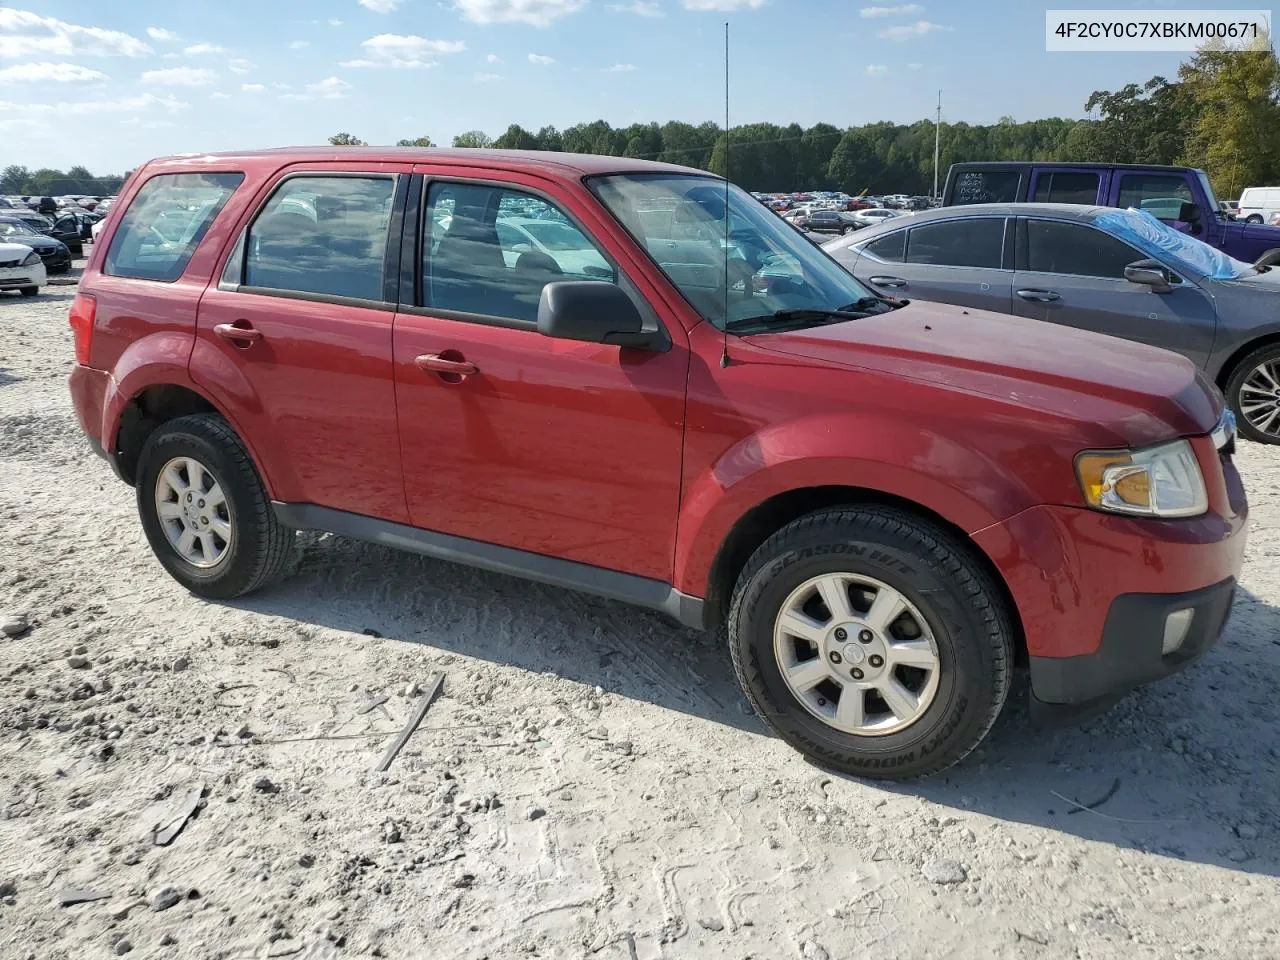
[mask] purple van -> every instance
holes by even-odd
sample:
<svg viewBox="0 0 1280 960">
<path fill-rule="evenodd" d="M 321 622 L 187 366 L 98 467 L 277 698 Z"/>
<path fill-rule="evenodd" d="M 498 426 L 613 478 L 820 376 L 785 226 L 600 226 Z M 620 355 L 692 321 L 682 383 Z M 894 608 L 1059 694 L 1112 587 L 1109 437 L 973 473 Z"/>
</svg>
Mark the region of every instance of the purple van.
<svg viewBox="0 0 1280 960">
<path fill-rule="evenodd" d="M 1145 210 L 1172 227 L 1190 235 L 1245 263 L 1254 263 L 1267 254 L 1269 263 L 1280 257 L 1280 227 L 1240 222 L 1229 218 L 1223 211 L 1205 171 L 1182 166 L 1016 162 L 974 162 L 953 164 L 949 171 L 943 196 L 943 206 L 985 203 L 1035 202 L 1083 204 Z"/>
</svg>

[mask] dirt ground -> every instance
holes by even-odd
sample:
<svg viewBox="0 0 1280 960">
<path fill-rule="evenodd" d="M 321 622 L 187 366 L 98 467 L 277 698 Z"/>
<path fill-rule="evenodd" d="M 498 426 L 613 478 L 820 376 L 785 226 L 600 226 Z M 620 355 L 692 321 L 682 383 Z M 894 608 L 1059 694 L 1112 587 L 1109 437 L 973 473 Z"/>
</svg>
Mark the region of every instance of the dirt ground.
<svg viewBox="0 0 1280 960">
<path fill-rule="evenodd" d="M 81 960 L 117 956 L 204 958 L 327 957 L 774 960 L 828 958 L 1280 958 L 1280 698 L 1280 450 L 1242 442 L 1239 458 L 1253 508 L 1248 561 L 1225 640 L 1192 670 L 1138 693 L 1086 728 L 1043 732 L 1028 725 L 1023 682 L 984 748 L 942 778 L 892 786 L 825 775 L 761 729 L 735 688 L 725 649 L 652 613 L 332 537 L 308 537 L 292 578 L 243 602 L 217 605 L 190 597 L 153 561 L 136 517 L 132 490 L 117 482 L 80 436 L 68 400 L 70 287 L 51 287 L 36 301 L 0 295 L 0 624 L 19 634 L 0 641 L 0 957 Z M 445 689 L 387 774 L 372 770 L 438 670 Z M 152 839 L 204 787 L 204 805 L 167 846 Z M 102 898 L 63 906 L 68 890 Z"/>
</svg>

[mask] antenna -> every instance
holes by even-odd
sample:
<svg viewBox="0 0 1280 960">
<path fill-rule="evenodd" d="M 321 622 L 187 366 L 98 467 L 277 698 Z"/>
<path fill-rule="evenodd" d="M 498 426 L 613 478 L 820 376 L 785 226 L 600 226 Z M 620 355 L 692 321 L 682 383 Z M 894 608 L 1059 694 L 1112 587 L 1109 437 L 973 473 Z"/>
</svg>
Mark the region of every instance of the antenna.
<svg viewBox="0 0 1280 960">
<path fill-rule="evenodd" d="M 939 163 L 940 141 L 940 130 L 942 103 L 942 91 L 939 89 L 935 130 L 934 173 L 933 196 L 934 199 L 938 198 Z"/>
<path fill-rule="evenodd" d="M 722 324 L 722 353 L 720 364 L 722 368 L 729 366 L 730 360 L 728 348 L 729 296 L 729 251 L 731 234 L 729 213 L 730 193 L 729 170 L 730 166 L 729 53 L 729 24 L 726 20 L 725 25 L 725 142 L 724 157 L 725 201 L 724 207 L 725 229 L 723 258 L 724 262 L 724 300 Z"/>
</svg>

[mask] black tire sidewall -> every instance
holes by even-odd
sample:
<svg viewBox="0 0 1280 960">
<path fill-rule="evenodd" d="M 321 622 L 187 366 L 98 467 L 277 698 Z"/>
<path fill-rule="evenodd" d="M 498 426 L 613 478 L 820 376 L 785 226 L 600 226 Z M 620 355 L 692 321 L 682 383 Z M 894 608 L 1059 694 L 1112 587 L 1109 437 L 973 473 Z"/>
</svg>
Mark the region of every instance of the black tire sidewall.
<svg viewBox="0 0 1280 960">
<path fill-rule="evenodd" d="M 234 596 L 242 590 L 241 580 L 247 580 L 246 572 L 254 567 L 253 558 L 247 555 L 258 547 L 255 531 L 246 528 L 243 519 L 248 513 L 246 507 L 257 493 L 254 487 L 258 482 L 256 477 L 245 477 L 220 444 L 196 433 L 182 430 L 182 421 L 174 421 L 159 428 L 147 441 L 140 456 L 136 490 L 139 513 L 144 531 L 156 557 L 174 578 L 194 592 L 208 596 Z M 189 457 L 196 460 L 214 475 L 224 493 L 233 534 L 231 548 L 213 568 L 199 568 L 185 561 L 168 541 L 155 507 L 155 487 L 160 472 L 166 464 L 176 457 Z"/>
<path fill-rule="evenodd" d="M 859 531 L 845 540 L 841 531 L 815 532 L 790 544 L 756 571 L 745 588 L 729 633 L 745 678 L 770 724 L 791 744 L 816 761 L 845 772 L 875 776 L 912 776 L 950 765 L 970 750 L 987 729 L 993 699 L 1002 701 L 1005 693 L 993 680 L 998 669 L 989 656 L 990 645 L 980 616 L 956 585 L 924 557 L 894 537 Z M 925 618 L 937 642 L 941 672 L 934 700 L 921 718 L 906 729 L 888 735 L 859 737 L 838 732 L 808 712 L 796 699 L 783 680 L 773 649 L 773 625 L 783 602 L 793 590 L 808 579 L 835 571 L 872 576 L 901 592 Z"/>
<path fill-rule="evenodd" d="M 1261 363 L 1269 361 L 1280 361 L 1280 343 L 1273 343 L 1262 347 L 1243 358 L 1236 366 L 1227 382 L 1226 395 L 1228 404 L 1235 415 L 1239 434 L 1255 442 L 1273 445 L 1280 443 L 1280 437 L 1267 435 L 1252 425 L 1243 414 L 1240 404 L 1240 392 L 1245 380 Z"/>
</svg>

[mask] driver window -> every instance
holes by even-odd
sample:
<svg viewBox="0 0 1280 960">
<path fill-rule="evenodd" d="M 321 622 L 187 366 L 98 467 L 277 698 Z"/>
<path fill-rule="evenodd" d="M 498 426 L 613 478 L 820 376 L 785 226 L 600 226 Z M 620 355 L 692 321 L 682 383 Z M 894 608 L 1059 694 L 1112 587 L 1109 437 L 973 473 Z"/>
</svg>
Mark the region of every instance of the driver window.
<svg viewBox="0 0 1280 960">
<path fill-rule="evenodd" d="M 1146 174 L 1127 174 L 1122 177 L 1117 206 L 1123 209 L 1131 207 L 1146 211 L 1157 218 L 1170 223 L 1194 223 L 1199 220 L 1199 212 L 1195 204 L 1195 198 L 1185 177 L 1174 175 Z"/>
<path fill-rule="evenodd" d="M 561 280 L 616 280 L 616 272 L 596 245 L 554 205 L 530 194 L 484 185 L 438 182 L 430 184 L 424 242 L 424 307 L 536 323 L 538 305 L 544 285 Z"/>
</svg>

